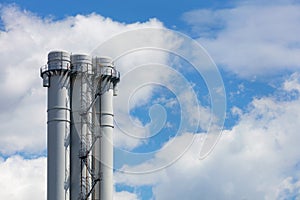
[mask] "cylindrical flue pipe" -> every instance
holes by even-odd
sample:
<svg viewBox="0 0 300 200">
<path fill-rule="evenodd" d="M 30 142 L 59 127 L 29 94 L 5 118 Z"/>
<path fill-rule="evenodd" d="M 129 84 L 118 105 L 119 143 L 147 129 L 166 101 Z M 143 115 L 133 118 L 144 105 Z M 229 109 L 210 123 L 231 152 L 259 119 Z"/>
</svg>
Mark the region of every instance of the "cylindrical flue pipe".
<svg viewBox="0 0 300 200">
<path fill-rule="evenodd" d="M 98 88 L 99 90 L 100 98 L 96 105 L 96 117 L 98 120 L 98 125 L 100 133 L 100 140 L 97 141 L 95 147 L 93 154 L 95 159 L 95 167 L 96 171 L 100 177 L 100 183 L 97 184 L 94 192 L 93 199 L 97 200 L 99 199 L 112 200 L 113 196 L 113 130 L 114 126 L 113 121 L 113 99 L 114 91 L 113 91 L 117 81 L 119 81 L 119 73 L 115 70 L 111 59 L 106 57 L 96 57 L 94 60 L 94 64 L 96 67 L 96 69 L 101 76 Z"/>
<path fill-rule="evenodd" d="M 92 130 L 92 110 L 89 109 L 93 99 L 92 70 L 92 60 L 90 56 L 86 55 L 79 54 L 71 55 L 72 71 L 71 85 L 72 87 L 72 109 L 71 144 L 71 168 L 70 172 L 71 177 L 70 182 L 71 199 L 92 199 L 86 197 L 90 190 L 92 181 L 90 173 L 88 170 L 91 165 L 91 159 L 88 151 L 91 146 Z"/>
<path fill-rule="evenodd" d="M 70 70 L 70 57 L 69 53 L 60 51 L 53 51 L 48 54 L 48 65 L 44 68 L 41 69 L 41 75 L 44 80 L 44 86 L 48 87 L 48 119 L 47 132 L 48 130 L 47 139 L 48 152 L 47 161 L 47 199 L 50 200 L 65 199 L 66 191 L 64 187 L 67 178 L 66 169 L 66 158 L 65 154 L 68 143 L 65 142 L 69 136 L 70 126 L 70 78 L 69 74 Z"/>
</svg>

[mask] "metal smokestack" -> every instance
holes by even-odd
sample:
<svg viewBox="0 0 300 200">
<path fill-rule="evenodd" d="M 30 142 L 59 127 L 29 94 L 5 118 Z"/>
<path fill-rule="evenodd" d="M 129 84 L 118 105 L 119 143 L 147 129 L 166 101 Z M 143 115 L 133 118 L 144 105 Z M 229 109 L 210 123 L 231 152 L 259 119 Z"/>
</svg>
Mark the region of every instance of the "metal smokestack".
<svg viewBox="0 0 300 200">
<path fill-rule="evenodd" d="M 41 75 L 43 79 L 43 85 L 48 87 L 48 107 L 47 111 L 48 115 L 47 128 L 47 144 L 48 148 L 47 165 L 47 200 L 62 199 L 66 199 L 66 191 L 64 188 L 65 182 L 67 182 L 68 175 L 66 174 L 68 162 L 66 152 L 68 145 L 66 141 L 70 133 L 70 109 L 71 111 L 70 102 L 70 66 L 71 66 L 69 53 L 61 51 L 53 51 L 48 54 L 48 63 L 45 67 L 41 68 Z"/>
<path fill-rule="evenodd" d="M 96 102 L 95 110 L 96 114 L 96 123 L 99 128 L 100 137 L 101 139 L 97 141 L 95 151 L 94 149 L 95 166 L 95 170 L 100 173 L 101 181 L 97 186 L 94 193 L 93 198 L 94 200 L 103 199 L 113 199 L 113 130 L 114 126 L 113 121 L 113 104 L 112 100 L 115 86 L 119 79 L 119 73 L 115 70 L 114 65 L 111 59 L 106 57 L 96 57 L 93 61 L 94 65 L 99 74 L 101 74 L 101 78 L 98 84 L 98 94 L 100 94 L 100 98 Z"/>
<path fill-rule="evenodd" d="M 47 200 L 79 200 L 87 199 L 90 200 L 112 200 L 113 196 L 113 107 L 112 98 L 116 93 L 116 86 L 120 79 L 120 74 L 114 67 L 112 60 L 106 57 L 96 57 L 92 59 L 90 56 L 79 54 L 72 55 L 63 51 L 53 51 L 48 54 L 48 62 L 46 66 L 41 68 L 41 76 L 43 79 L 43 86 L 48 88 L 48 126 L 47 131 L 48 147 L 47 170 Z"/>
<path fill-rule="evenodd" d="M 76 54 L 71 56 L 72 72 L 71 80 L 72 96 L 71 100 L 72 104 L 71 111 L 71 148 L 70 152 L 71 158 L 70 169 L 70 195 L 71 199 L 87 199 L 89 191 L 91 190 L 92 177 L 91 158 L 92 158 L 90 150 L 92 142 L 92 136 L 94 129 L 92 122 L 92 109 L 89 109 L 93 99 L 93 77 L 92 60 L 89 55 Z"/>
</svg>

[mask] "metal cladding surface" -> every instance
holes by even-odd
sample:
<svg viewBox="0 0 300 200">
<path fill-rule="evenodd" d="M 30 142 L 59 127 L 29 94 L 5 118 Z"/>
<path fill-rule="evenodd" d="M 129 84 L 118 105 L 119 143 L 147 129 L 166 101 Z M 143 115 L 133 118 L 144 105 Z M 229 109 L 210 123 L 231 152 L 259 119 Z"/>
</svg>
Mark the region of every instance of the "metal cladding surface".
<svg viewBox="0 0 300 200">
<path fill-rule="evenodd" d="M 90 74 L 92 74 L 92 58 L 90 56 L 83 54 L 74 54 L 71 56 L 72 70 L 72 71 L 77 72 L 86 72 Z"/>
<path fill-rule="evenodd" d="M 70 77 L 67 71 L 61 70 L 61 66 L 70 66 L 70 60 L 61 60 L 57 59 L 56 55 L 62 54 L 66 55 L 68 53 L 64 52 L 59 53 L 57 52 L 52 52 L 47 56 L 52 59 L 47 62 L 50 67 L 47 72 L 49 74 L 50 84 L 48 88 L 48 121 L 47 132 L 48 130 L 47 139 L 48 152 L 47 161 L 47 175 L 48 179 L 47 188 L 47 199 L 50 200 L 65 199 L 65 195 L 64 184 L 66 180 L 65 167 L 66 162 L 65 149 L 65 140 L 68 136 L 70 128 Z"/>
<path fill-rule="evenodd" d="M 100 99 L 101 106 L 100 117 L 101 115 L 100 122 L 100 126 L 102 135 L 101 136 L 100 152 L 102 177 L 101 184 L 101 195 L 100 199 L 113 199 L 113 106 L 112 102 L 113 94 L 113 88 L 111 87 L 112 83 L 107 79 L 102 80 L 103 88 L 105 92 L 101 96 L 101 101 Z"/>
<path fill-rule="evenodd" d="M 50 70 L 54 70 L 63 69 L 68 70 L 70 67 L 70 54 L 68 52 L 60 51 L 53 51 L 48 54 L 48 69 Z"/>
<path fill-rule="evenodd" d="M 48 147 L 47 170 L 47 200 L 113 200 L 113 194 L 113 98 L 116 94 L 116 86 L 120 79 L 120 74 L 114 67 L 112 60 L 107 57 L 98 57 L 92 58 L 88 55 L 80 54 L 71 55 L 63 51 L 53 51 L 48 54 L 48 60 L 47 65 L 41 68 L 41 76 L 43 79 L 43 86 L 48 88 L 48 114 L 47 141 Z"/>
<path fill-rule="evenodd" d="M 113 89 L 116 84 L 113 78 L 116 71 L 114 67 L 113 63 L 111 59 L 106 57 L 97 57 L 92 61 L 96 67 L 96 71 L 101 74 L 101 77 L 98 88 L 100 95 L 101 93 L 100 99 L 96 103 L 95 107 L 96 119 L 99 120 L 95 122 L 100 134 L 100 140 L 96 141 L 96 146 L 93 153 L 94 163 L 95 170 L 101 178 L 100 184 L 97 184 L 93 195 L 93 199 L 106 199 L 111 200 L 113 197 L 113 126 Z"/>
</svg>

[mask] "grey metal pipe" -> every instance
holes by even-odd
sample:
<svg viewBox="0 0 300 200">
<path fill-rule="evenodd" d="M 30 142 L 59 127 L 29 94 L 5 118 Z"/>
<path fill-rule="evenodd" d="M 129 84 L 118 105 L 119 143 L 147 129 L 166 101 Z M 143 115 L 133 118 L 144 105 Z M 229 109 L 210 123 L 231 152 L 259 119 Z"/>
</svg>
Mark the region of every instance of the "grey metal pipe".
<svg viewBox="0 0 300 200">
<path fill-rule="evenodd" d="M 95 191 L 92 199 L 99 200 L 112 200 L 113 198 L 113 127 L 114 129 L 113 120 L 113 105 L 114 87 L 116 83 L 116 80 L 119 81 L 119 74 L 117 74 L 111 59 L 104 57 L 96 57 L 93 62 L 97 72 L 101 77 L 98 83 L 100 98 L 95 107 L 96 111 L 96 118 L 98 119 L 97 130 L 100 134 L 100 139 L 97 140 L 93 154 L 94 160 L 94 167 L 96 172 L 100 178 L 100 183 L 96 185 Z"/>
<path fill-rule="evenodd" d="M 70 191 L 70 195 L 71 199 L 86 199 L 86 197 L 91 188 L 91 182 L 92 182 L 90 174 L 88 170 L 91 165 L 91 155 L 86 155 L 88 154 L 88 150 L 91 145 L 92 131 L 92 110 L 88 110 L 88 109 L 92 102 L 93 96 L 93 87 L 91 78 L 92 74 L 92 61 L 90 56 L 79 54 L 71 55 L 72 71 L 73 72 L 72 79 L 72 115 L 71 138 L 71 153 L 70 164 L 71 168 Z"/>
<path fill-rule="evenodd" d="M 101 82 L 108 85 L 105 86 L 105 92 L 101 96 L 101 109 L 100 113 L 101 117 L 101 123 L 100 127 L 101 135 L 100 145 L 101 151 L 100 150 L 101 166 L 101 188 L 100 186 L 101 195 L 100 200 L 104 199 L 111 200 L 113 199 L 113 126 L 113 104 L 112 100 L 113 94 L 113 88 L 111 87 L 112 83 L 105 79 Z"/>
<path fill-rule="evenodd" d="M 49 83 L 45 85 L 48 87 L 48 103 L 47 142 L 48 149 L 47 164 L 47 199 L 49 200 L 66 199 L 66 190 L 63 188 L 68 177 L 66 170 L 66 158 L 65 153 L 67 148 L 65 141 L 68 138 L 70 129 L 70 76 L 69 78 L 70 57 L 67 52 L 57 51 L 48 53 L 48 66 L 41 71 L 41 76 Z"/>
</svg>

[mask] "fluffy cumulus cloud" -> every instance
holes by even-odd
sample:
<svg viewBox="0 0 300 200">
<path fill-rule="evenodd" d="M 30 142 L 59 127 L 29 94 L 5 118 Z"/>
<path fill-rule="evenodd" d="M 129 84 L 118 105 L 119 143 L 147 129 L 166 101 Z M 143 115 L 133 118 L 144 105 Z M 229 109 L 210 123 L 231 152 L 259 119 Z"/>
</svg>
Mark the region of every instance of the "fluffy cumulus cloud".
<svg viewBox="0 0 300 200">
<path fill-rule="evenodd" d="M 46 195 L 46 184 L 45 180 L 46 174 L 46 158 L 42 157 L 28 160 L 23 158 L 19 156 L 13 156 L 4 160 L 0 160 L 0 175 L 1 179 L 0 184 L 0 199 L 9 199 L 13 200 L 26 199 L 45 199 Z"/>
<path fill-rule="evenodd" d="M 25 159 L 20 156 L 12 156 L 5 160 L 1 159 L 0 162 L 0 175 L 1 179 L 0 184 L 0 199 L 18 200 L 22 199 L 26 200 L 33 199 L 46 199 L 46 158 L 42 157 L 34 159 Z M 114 192 L 114 200 L 138 200 L 138 197 L 136 195 L 129 192 L 124 191 L 122 192 Z"/>
<path fill-rule="evenodd" d="M 270 75 L 279 71 L 290 70 L 299 70 L 300 66 L 300 60 L 299 56 L 300 50 L 299 41 L 300 27 L 300 15 L 299 11 L 300 7 L 299 3 L 292 3 L 293 1 L 283 1 L 268 3 L 243 1 L 235 7 L 230 8 L 211 10 L 196 10 L 185 13 L 183 17 L 193 28 L 192 29 L 197 36 L 199 41 L 210 53 L 215 61 L 219 64 L 224 66 L 228 69 L 242 76 L 247 77 L 257 75 Z"/>
<path fill-rule="evenodd" d="M 114 199 L 117 200 L 137 200 L 139 199 L 136 194 L 131 193 L 126 191 L 121 191 L 123 192 L 116 192 L 114 195 Z"/>
<path fill-rule="evenodd" d="M 126 183 L 134 187 L 141 185 L 153 185 L 153 192 L 154 198 L 158 200 L 169 199 L 288 199 L 300 198 L 299 186 L 300 174 L 299 162 L 300 164 L 300 154 L 298 149 L 300 137 L 299 131 L 300 127 L 299 123 L 300 119 L 300 98 L 299 93 L 296 98 L 294 93 L 286 90 L 286 85 L 294 84 L 294 92 L 299 92 L 300 79 L 298 73 L 294 73 L 289 79 L 284 82 L 281 91 L 285 98 L 289 95 L 293 95 L 294 99 L 284 100 L 276 95 L 253 100 L 249 106 L 247 111 L 238 114 L 240 118 L 238 122 L 232 129 L 224 131 L 220 139 L 213 152 L 203 160 L 199 160 L 199 152 L 201 148 L 201 139 L 204 135 L 199 133 L 198 138 L 190 149 L 175 163 L 157 172 L 150 174 L 117 174 L 116 177 L 119 183 Z M 181 146 L 177 144 L 183 144 L 186 139 L 194 136 L 188 133 L 182 136 L 177 137 L 174 143 L 174 148 L 167 152 L 163 150 L 157 153 L 155 159 L 136 166 L 123 166 L 133 171 L 140 171 L 151 167 L 155 168 L 163 161 L 168 160 L 172 154 L 178 154 L 177 150 Z"/>
</svg>

